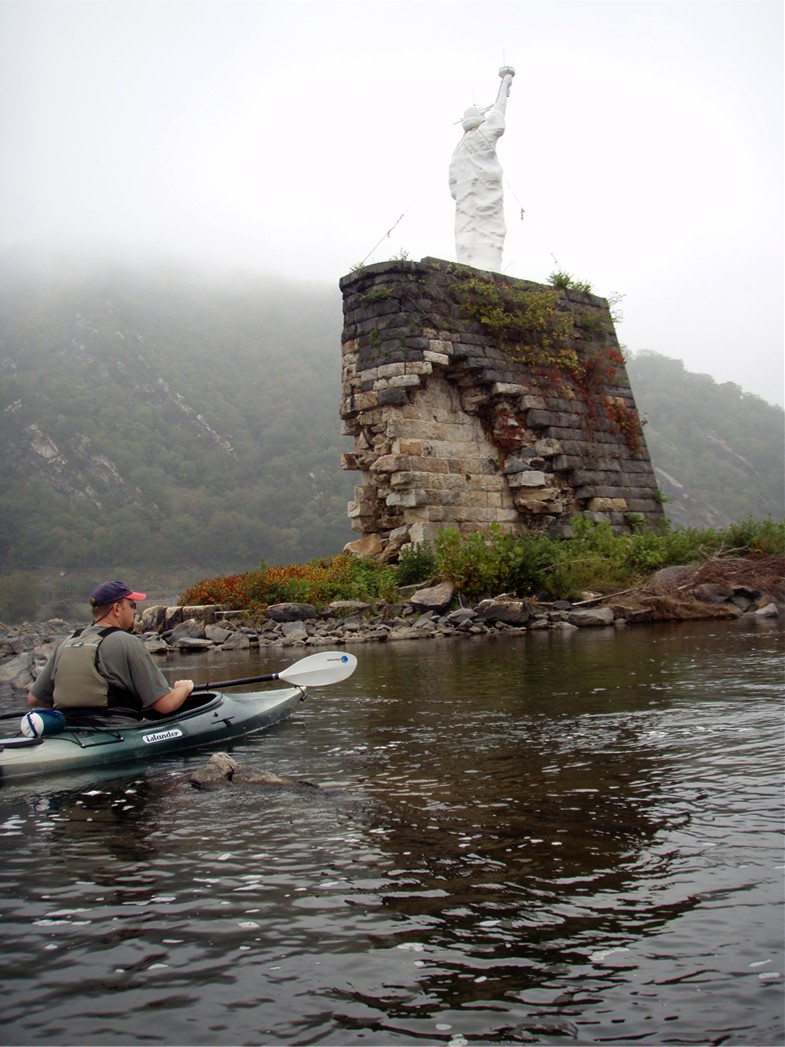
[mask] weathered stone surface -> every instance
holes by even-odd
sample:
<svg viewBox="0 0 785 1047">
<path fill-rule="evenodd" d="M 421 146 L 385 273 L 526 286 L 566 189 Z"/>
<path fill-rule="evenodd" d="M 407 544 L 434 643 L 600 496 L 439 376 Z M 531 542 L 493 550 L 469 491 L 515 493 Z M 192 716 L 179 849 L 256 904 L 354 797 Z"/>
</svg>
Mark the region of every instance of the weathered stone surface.
<svg viewBox="0 0 785 1047">
<path fill-rule="evenodd" d="M 290 644 L 303 643 L 307 641 L 309 633 L 302 621 L 286 621 L 282 623 L 281 634 L 283 636 L 285 643 Z"/>
<path fill-rule="evenodd" d="M 205 638 L 194 638 L 187 636 L 183 636 L 174 641 L 174 645 L 178 650 L 186 652 L 189 651 L 194 652 L 208 650 L 214 646 L 212 642 Z"/>
<path fill-rule="evenodd" d="M 683 583 L 689 580 L 699 569 L 699 565 L 695 564 L 688 565 L 675 565 L 660 569 L 653 574 L 649 581 L 649 586 L 655 590 L 667 585 Z"/>
<path fill-rule="evenodd" d="M 530 606 L 527 601 L 515 598 L 501 597 L 499 598 L 482 600 L 475 609 L 478 617 L 488 624 L 502 623 L 517 626 L 523 626 L 528 622 L 531 616 Z"/>
<path fill-rule="evenodd" d="M 612 609 L 608 607 L 598 607 L 573 610 L 567 614 L 566 619 L 570 624 L 579 627 L 605 627 L 613 625 L 614 621 L 614 613 Z"/>
<path fill-rule="evenodd" d="M 384 546 L 381 537 L 377 534 L 371 533 L 365 535 L 361 538 L 346 544 L 344 550 L 352 553 L 360 557 L 367 556 L 375 556 L 382 552 Z"/>
<path fill-rule="evenodd" d="M 205 626 L 202 621 L 198 621 L 194 618 L 190 618 L 175 626 L 171 631 L 171 641 L 174 642 L 184 638 L 197 639 L 205 639 Z"/>
<path fill-rule="evenodd" d="M 229 651 L 250 649 L 251 644 L 249 635 L 241 630 L 237 630 L 230 635 L 220 646 L 222 650 Z"/>
<path fill-rule="evenodd" d="M 317 617 L 317 612 L 315 607 L 310 604 L 291 602 L 286 602 L 269 606 L 266 613 L 268 618 L 274 621 L 281 622 L 287 622 L 300 621 Z"/>
<path fill-rule="evenodd" d="M 192 775 L 190 781 L 193 786 L 200 789 L 207 789 L 219 787 L 230 783 L 238 766 L 237 762 L 229 754 L 221 752 L 212 755 L 204 766 L 196 770 Z"/>
<path fill-rule="evenodd" d="M 443 582 L 436 586 L 419 590 L 412 595 L 409 602 L 416 608 L 441 610 L 450 606 L 454 593 L 454 586 L 449 582 Z"/>
<path fill-rule="evenodd" d="M 221 752 L 212 755 L 205 765 L 195 771 L 190 778 L 190 784 L 197 789 L 206 790 L 230 786 L 252 786 L 276 789 L 291 788 L 311 790 L 319 788 L 313 783 L 303 779 L 295 779 L 279 775 L 263 769 L 255 769 L 240 764 L 229 754 Z"/>
<path fill-rule="evenodd" d="M 387 638 L 390 642 L 422 639 L 423 633 L 413 626 L 404 625 L 400 625 L 393 628 L 389 633 Z"/>
<path fill-rule="evenodd" d="M 160 632 L 164 629 L 164 625 L 166 614 L 166 607 L 162 606 L 152 606 L 144 609 L 140 616 L 140 627 L 143 632 L 153 631 Z"/>
<path fill-rule="evenodd" d="M 214 624 L 209 624 L 205 626 L 204 635 L 215 644 L 223 644 L 231 635 L 231 630 L 225 628 Z"/>
<path fill-rule="evenodd" d="M 143 645 L 149 653 L 154 655 L 165 654 L 169 651 L 169 646 L 166 641 L 160 635 L 154 635 L 147 638 L 143 641 Z"/>
<path fill-rule="evenodd" d="M 183 611 L 183 607 L 179 606 L 170 606 L 165 609 L 163 627 L 164 631 L 170 630 L 183 621 L 184 616 Z"/>
<path fill-rule="evenodd" d="M 0 667 L 0 683 L 6 684 L 10 684 L 19 676 L 23 673 L 28 672 L 32 664 L 32 654 L 29 652 L 25 652 L 14 657 L 4 662 Z"/>
<path fill-rule="evenodd" d="M 330 614 L 340 617 L 357 614 L 361 614 L 370 610 L 371 605 L 363 601 L 355 600 L 337 600 L 332 602 L 328 605 L 327 610 Z"/>
<path fill-rule="evenodd" d="M 215 621 L 216 612 L 218 609 L 217 605 L 212 604 L 208 605 L 186 605 L 182 607 L 183 615 L 183 619 L 194 619 L 204 624 L 208 624 Z"/>
<path fill-rule="evenodd" d="M 733 592 L 732 588 L 714 583 L 705 583 L 695 587 L 693 591 L 697 598 L 715 604 L 720 604 L 730 600 L 733 596 Z"/>
</svg>

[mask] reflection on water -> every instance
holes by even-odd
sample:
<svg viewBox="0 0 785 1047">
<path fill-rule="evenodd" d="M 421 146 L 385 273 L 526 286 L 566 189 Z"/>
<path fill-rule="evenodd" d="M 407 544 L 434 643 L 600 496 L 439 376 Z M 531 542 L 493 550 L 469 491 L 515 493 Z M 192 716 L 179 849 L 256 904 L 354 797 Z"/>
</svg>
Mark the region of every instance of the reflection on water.
<svg viewBox="0 0 785 1047">
<path fill-rule="evenodd" d="M 234 750 L 239 761 L 324 783 L 322 792 L 228 788 L 204 794 L 187 785 L 188 773 L 204 756 L 165 761 L 110 780 L 6 787 L 0 794 L 3 855 L 0 895 L 5 944 L 0 1012 L 4 1043 L 326 1044 L 603 1043 L 782 1043 L 782 631 L 770 623 L 743 622 L 527 636 L 515 639 L 356 647 L 360 668 L 349 681 L 313 695 L 294 718 Z M 259 671 L 279 670 L 288 656 L 277 653 Z M 236 675 L 257 671 L 245 661 Z"/>
</svg>

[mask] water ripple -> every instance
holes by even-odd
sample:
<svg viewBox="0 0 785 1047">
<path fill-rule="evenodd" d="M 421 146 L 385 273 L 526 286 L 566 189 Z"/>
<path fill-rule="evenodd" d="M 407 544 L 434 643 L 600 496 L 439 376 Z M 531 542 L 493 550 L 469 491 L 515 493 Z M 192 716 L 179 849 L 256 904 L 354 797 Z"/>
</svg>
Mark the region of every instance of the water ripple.
<svg viewBox="0 0 785 1047">
<path fill-rule="evenodd" d="M 8 1043 L 385 1044 L 555 1043 L 750 1044 L 783 1041 L 781 634 L 701 622 L 695 626 L 581 639 L 407 647 L 406 652 L 362 651 L 361 667 L 344 689 L 266 735 L 238 745 L 237 759 L 328 784 L 324 792 L 193 791 L 181 763 L 94 787 L 48 792 L 25 787 L 0 792 L 4 860 L 0 868 L 0 913 L 5 931 L 1 1014 Z"/>
</svg>

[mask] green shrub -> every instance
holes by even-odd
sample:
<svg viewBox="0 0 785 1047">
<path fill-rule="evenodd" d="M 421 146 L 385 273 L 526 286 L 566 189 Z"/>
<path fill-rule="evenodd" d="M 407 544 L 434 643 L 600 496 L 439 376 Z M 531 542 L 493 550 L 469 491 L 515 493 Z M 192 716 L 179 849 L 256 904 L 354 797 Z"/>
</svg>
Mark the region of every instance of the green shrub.
<svg viewBox="0 0 785 1047">
<path fill-rule="evenodd" d="M 445 529 L 437 534 L 436 545 L 439 574 L 470 598 L 489 593 L 513 592 L 520 596 L 538 595 L 549 599 L 574 598 L 585 591 L 607 592 L 638 585 L 659 568 L 693 562 L 715 555 L 785 555 L 785 523 L 745 521 L 720 531 L 683 528 L 615 534 L 608 522 L 596 523 L 584 517 L 575 517 L 571 524 L 572 536 L 568 538 L 551 538 L 539 532 L 504 533 L 495 525 L 483 534 L 478 532 L 462 537 L 455 529 Z"/>
<path fill-rule="evenodd" d="M 402 551 L 396 569 L 396 584 L 400 587 L 422 583 L 432 579 L 437 570 L 437 559 L 433 547 L 428 543 L 419 543 L 405 547 Z"/>
<path fill-rule="evenodd" d="M 728 527 L 724 533 L 725 538 L 729 547 L 747 553 L 763 555 L 785 555 L 785 521 L 777 522 L 770 519 L 763 521 L 756 521 L 748 518 Z"/>
</svg>

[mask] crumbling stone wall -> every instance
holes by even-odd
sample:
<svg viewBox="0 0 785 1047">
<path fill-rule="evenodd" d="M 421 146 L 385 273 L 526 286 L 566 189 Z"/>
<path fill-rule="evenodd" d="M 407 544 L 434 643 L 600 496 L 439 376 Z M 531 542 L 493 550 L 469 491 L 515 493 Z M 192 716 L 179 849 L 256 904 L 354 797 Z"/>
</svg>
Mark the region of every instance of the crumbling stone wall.
<svg viewBox="0 0 785 1047">
<path fill-rule="evenodd" d="M 465 534 L 496 523 L 510 530 L 533 528 L 564 530 L 576 513 L 609 521 L 617 532 L 638 524 L 657 525 L 664 519 L 652 469 L 606 299 L 570 289 L 560 292 L 558 308 L 574 314 L 568 341 L 580 361 L 602 361 L 601 380 L 590 389 L 573 374 L 545 375 L 542 368 L 511 361 L 495 334 L 477 320 L 467 320 L 458 292 L 469 277 L 512 287 L 538 288 L 533 284 L 432 259 L 419 262 L 399 261 L 371 265 L 343 278 L 344 322 L 342 353 L 342 430 L 355 438 L 355 450 L 343 456 L 343 468 L 360 471 L 361 481 L 348 508 L 353 528 L 362 536 L 349 546 L 356 552 L 391 559 L 408 543 L 432 540 L 438 528 L 453 527 Z"/>
</svg>

